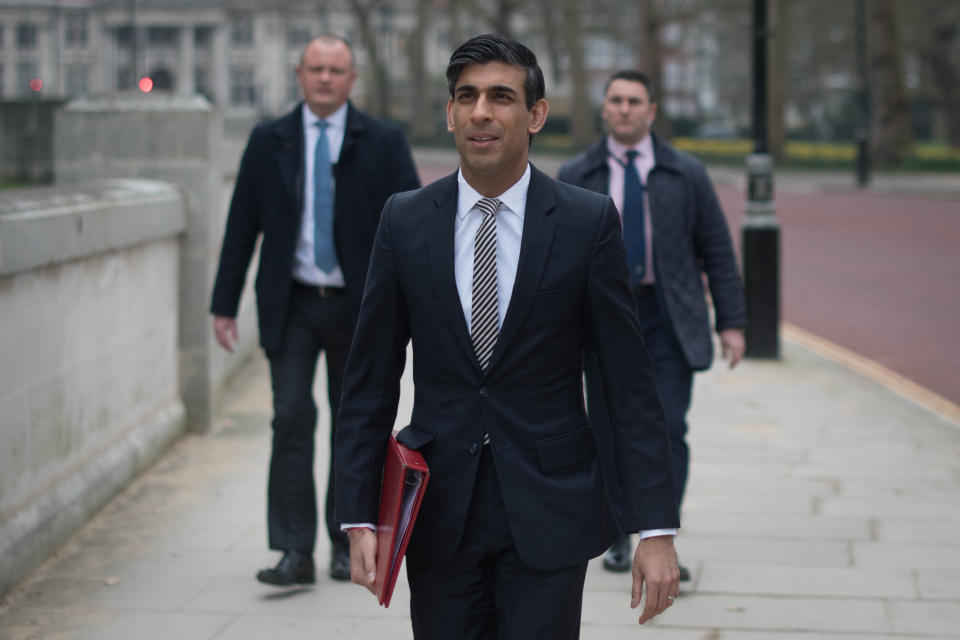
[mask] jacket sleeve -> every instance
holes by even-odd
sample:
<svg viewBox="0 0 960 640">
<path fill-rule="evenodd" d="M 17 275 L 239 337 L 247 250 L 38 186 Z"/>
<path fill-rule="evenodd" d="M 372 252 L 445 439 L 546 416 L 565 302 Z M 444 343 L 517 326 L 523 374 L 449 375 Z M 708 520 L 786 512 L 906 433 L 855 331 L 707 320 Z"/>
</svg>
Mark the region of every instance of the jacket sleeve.
<svg viewBox="0 0 960 640">
<path fill-rule="evenodd" d="M 263 140 L 260 128 L 252 132 L 241 161 L 229 210 L 213 292 L 210 310 L 213 315 L 235 317 L 243 288 L 246 274 L 258 236 L 262 230 L 261 214 L 259 210 L 259 159 L 262 155 Z"/>
<path fill-rule="evenodd" d="M 694 245 L 707 277 L 716 316 L 716 331 L 731 328 L 743 328 L 746 324 L 746 307 L 743 286 L 738 270 L 729 229 L 715 192 L 703 166 L 698 164 L 692 174 L 697 220 L 694 233 Z"/>
<path fill-rule="evenodd" d="M 643 342 L 634 300 L 629 288 L 624 246 L 619 231 L 619 217 L 612 200 L 608 197 L 596 232 L 589 274 L 587 304 L 587 338 L 597 355 L 614 446 L 622 510 L 620 524 L 625 531 L 634 532 L 641 530 L 679 527 L 679 520 L 667 430 L 652 361 Z"/>
<path fill-rule="evenodd" d="M 342 523 L 377 522 L 380 482 L 387 442 L 395 422 L 400 393 L 400 379 L 404 369 L 407 345 L 410 335 L 407 308 L 395 267 L 391 234 L 391 218 L 396 196 L 392 196 L 385 205 L 376 236 L 360 312 L 345 370 L 334 449 L 336 519 Z"/>
</svg>

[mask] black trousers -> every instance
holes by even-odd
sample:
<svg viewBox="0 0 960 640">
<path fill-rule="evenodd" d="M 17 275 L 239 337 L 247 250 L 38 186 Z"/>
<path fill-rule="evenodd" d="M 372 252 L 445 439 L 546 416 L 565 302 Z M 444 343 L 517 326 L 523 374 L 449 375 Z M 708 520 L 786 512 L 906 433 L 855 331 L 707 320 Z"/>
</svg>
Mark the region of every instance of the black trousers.
<svg viewBox="0 0 960 640">
<path fill-rule="evenodd" d="M 415 640 L 576 640 L 579 636 L 583 589 L 587 566 L 586 562 L 556 571 L 536 571 L 526 566 L 517 553 L 509 527 L 492 456 L 488 446 L 484 446 L 463 539 L 451 562 L 437 566 L 423 566 L 407 559 L 407 572 L 411 593 L 411 614 Z"/>
<path fill-rule="evenodd" d="M 334 519 L 334 479 L 332 453 L 343 374 L 352 336 L 352 323 L 347 296 L 342 292 L 329 297 L 319 297 L 316 289 L 294 283 L 280 350 L 268 354 L 273 394 L 273 439 L 268 482 L 268 527 L 269 547 L 275 550 L 313 552 L 317 533 L 317 510 L 314 477 L 314 441 L 318 412 L 312 392 L 317 364 L 321 351 L 326 353 L 328 389 L 331 417 L 330 446 L 331 455 L 325 509 L 327 529 L 334 548 L 349 550 L 348 539 Z"/>
<path fill-rule="evenodd" d="M 691 402 L 693 374 L 680 345 L 655 292 L 651 289 L 636 296 L 638 315 L 645 343 L 654 365 L 668 430 L 678 504 L 682 504 L 689 470 L 689 449 L 686 439 L 688 428 L 686 417 Z M 588 412 L 591 424 L 606 423 L 609 419 L 602 391 L 602 383 L 596 356 L 588 352 L 585 364 Z M 617 487 L 615 479 L 608 477 L 608 486 Z M 604 443 L 597 443 L 602 448 Z"/>
</svg>

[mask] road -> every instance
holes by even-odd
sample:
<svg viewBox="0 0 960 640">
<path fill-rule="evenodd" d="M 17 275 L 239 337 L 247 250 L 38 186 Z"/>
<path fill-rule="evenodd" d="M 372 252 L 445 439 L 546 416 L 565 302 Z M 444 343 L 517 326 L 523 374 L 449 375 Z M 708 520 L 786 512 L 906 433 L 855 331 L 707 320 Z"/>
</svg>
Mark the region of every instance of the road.
<svg viewBox="0 0 960 640">
<path fill-rule="evenodd" d="M 888 368 L 956 404 L 960 404 L 960 341 L 956 335 L 960 327 L 960 192 L 955 177 L 924 177 L 912 182 L 901 175 L 885 180 L 890 189 L 858 192 L 843 185 L 849 184 L 847 176 L 810 173 L 783 180 L 776 193 L 777 215 L 781 225 L 782 319 Z M 745 199 L 738 170 L 718 170 L 717 190 L 738 245 Z M 457 168 L 457 159 L 451 151 L 417 151 L 417 162 L 425 182 L 434 180 Z M 533 154 L 538 167 L 554 176 L 562 159 Z"/>
<path fill-rule="evenodd" d="M 780 190 L 776 196 L 777 216 L 781 226 L 782 315 L 786 321 L 877 362 L 953 402 L 960 405 L 960 351 L 957 334 L 960 329 L 960 205 L 957 200 L 913 196 L 846 193 L 803 193 Z M 742 190 L 721 186 L 717 192 L 737 237 L 745 205 Z"/>
</svg>

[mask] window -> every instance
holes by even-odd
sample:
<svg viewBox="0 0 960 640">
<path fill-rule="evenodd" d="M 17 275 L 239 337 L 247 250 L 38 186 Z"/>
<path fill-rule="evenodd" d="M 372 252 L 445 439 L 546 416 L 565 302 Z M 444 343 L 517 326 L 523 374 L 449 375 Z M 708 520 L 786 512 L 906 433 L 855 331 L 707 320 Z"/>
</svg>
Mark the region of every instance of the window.
<svg viewBox="0 0 960 640">
<path fill-rule="evenodd" d="M 65 84 L 67 96 L 80 96 L 85 95 L 88 91 L 88 70 L 86 66 L 82 65 L 69 65 L 65 67 Z"/>
<path fill-rule="evenodd" d="M 5 29 L 3 23 L 0 23 L 0 50 L 2 50 L 4 46 L 4 37 Z"/>
<path fill-rule="evenodd" d="M 37 44 L 37 25 L 30 23 L 22 23 L 17 25 L 16 36 L 17 49 L 35 49 Z"/>
<path fill-rule="evenodd" d="M 133 72 L 131 67 L 127 66 L 117 67 L 116 74 L 116 90 L 128 90 L 133 88 Z"/>
<path fill-rule="evenodd" d="M 76 12 L 69 12 L 65 14 L 65 41 L 68 46 L 86 46 L 88 37 L 87 28 L 87 14 Z"/>
<path fill-rule="evenodd" d="M 231 20 L 231 42 L 237 46 L 248 46 L 252 45 L 254 41 L 253 24 L 252 16 L 234 16 Z"/>
<path fill-rule="evenodd" d="M 608 69 L 613 66 L 616 51 L 614 42 L 609 38 L 602 36 L 588 36 L 585 41 L 585 61 L 587 69 Z"/>
<path fill-rule="evenodd" d="M 194 91 L 208 97 L 209 99 L 210 93 L 208 83 L 208 77 L 207 70 L 203 67 L 198 66 L 194 67 L 193 82 Z"/>
<path fill-rule="evenodd" d="M 151 45 L 164 46 L 173 46 L 177 44 L 179 32 L 177 28 L 169 27 L 152 27 L 148 29 L 148 40 Z"/>
<path fill-rule="evenodd" d="M 254 83 L 254 73 L 252 69 L 248 68 L 235 68 L 230 69 L 230 91 L 231 103 L 234 105 L 255 105 L 256 101 L 256 91 Z"/>
<path fill-rule="evenodd" d="M 288 29 L 288 48 L 293 49 L 300 49 L 306 46 L 310 42 L 311 36 L 310 30 L 308 28 L 298 27 Z"/>
<path fill-rule="evenodd" d="M 209 27 L 197 27 L 194 32 L 194 44 L 197 49 L 208 49 L 211 47 L 213 30 Z"/>
<path fill-rule="evenodd" d="M 36 63 L 32 61 L 22 61 L 17 63 L 17 84 L 16 89 L 18 94 L 24 95 L 32 93 L 30 85 L 31 81 L 37 78 L 38 74 L 38 68 Z"/>
</svg>

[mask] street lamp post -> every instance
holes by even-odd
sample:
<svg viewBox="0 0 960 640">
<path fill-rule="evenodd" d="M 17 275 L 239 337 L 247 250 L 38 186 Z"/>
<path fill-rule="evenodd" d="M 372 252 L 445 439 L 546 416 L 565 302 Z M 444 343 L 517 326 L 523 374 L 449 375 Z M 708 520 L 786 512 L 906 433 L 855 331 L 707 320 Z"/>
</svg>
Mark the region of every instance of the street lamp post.
<svg viewBox="0 0 960 640">
<path fill-rule="evenodd" d="M 779 282 L 779 261 L 780 230 L 775 215 L 773 169 L 773 160 L 767 145 L 767 42 L 769 35 L 767 20 L 767 0 L 754 0 L 753 25 L 753 81 L 754 86 L 753 117 L 754 151 L 747 158 L 747 202 L 746 214 L 742 227 L 742 252 L 744 279 L 747 307 L 746 356 L 752 358 L 778 359 L 780 354 L 779 341 L 780 307 Z"/>
<path fill-rule="evenodd" d="M 858 74 L 860 78 L 860 89 L 858 93 L 859 112 L 860 124 L 856 132 L 858 153 L 856 165 L 857 183 L 859 187 L 867 187 L 870 182 L 870 157 L 869 152 L 871 131 L 870 86 L 867 51 L 866 20 L 866 11 L 865 0 L 857 0 L 855 6 L 855 23 L 856 51 Z"/>
</svg>

